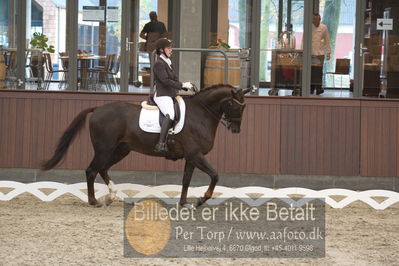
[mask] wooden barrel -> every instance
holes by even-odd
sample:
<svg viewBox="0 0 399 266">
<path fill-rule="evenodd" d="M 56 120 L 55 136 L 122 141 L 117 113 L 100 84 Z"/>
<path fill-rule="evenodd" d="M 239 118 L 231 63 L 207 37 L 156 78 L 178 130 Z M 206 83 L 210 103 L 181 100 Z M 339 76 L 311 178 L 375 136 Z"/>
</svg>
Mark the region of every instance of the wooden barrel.
<svg viewBox="0 0 399 266">
<path fill-rule="evenodd" d="M 208 54 L 205 62 L 204 75 L 204 86 L 207 87 L 213 85 L 225 83 L 224 78 L 225 58 L 221 53 L 217 52 L 212 52 Z M 226 52 L 228 59 L 228 81 L 227 83 L 238 88 L 240 84 L 240 60 L 238 52 Z"/>
<path fill-rule="evenodd" d="M 0 89 L 4 88 L 4 83 L 6 75 L 6 70 L 5 59 L 4 55 L 0 55 Z"/>
</svg>

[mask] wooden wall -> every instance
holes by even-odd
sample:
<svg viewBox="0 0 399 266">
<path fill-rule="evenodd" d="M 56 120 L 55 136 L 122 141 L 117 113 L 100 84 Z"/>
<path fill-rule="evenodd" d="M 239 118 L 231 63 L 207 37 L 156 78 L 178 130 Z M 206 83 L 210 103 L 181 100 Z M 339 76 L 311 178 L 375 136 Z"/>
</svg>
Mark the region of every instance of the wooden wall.
<svg viewBox="0 0 399 266">
<path fill-rule="evenodd" d="M 345 176 L 354 176 L 359 175 L 359 156 L 360 152 L 359 148 L 360 128 L 360 100 L 336 100 L 330 99 L 326 100 L 320 99 L 289 99 L 282 101 L 281 106 L 281 173 L 288 174 L 300 174 Z"/>
<path fill-rule="evenodd" d="M 361 124 L 360 129 L 361 133 L 360 146 L 360 175 L 367 176 L 399 176 L 399 158 L 398 154 L 399 150 L 399 101 L 366 101 L 362 101 L 361 116 Z"/>
<path fill-rule="evenodd" d="M 353 99 L 286 97 L 246 97 L 247 104 L 240 134 L 231 134 L 223 126 L 219 127 L 213 151 L 207 156 L 212 165 L 221 173 L 293 174 L 307 175 L 362 176 L 399 176 L 399 101 L 391 99 Z M 102 93 L 23 91 L 1 91 L 0 96 L 0 168 L 38 168 L 39 162 L 50 157 L 59 137 L 75 116 L 85 108 L 119 100 L 137 102 L 145 99 L 146 95 Z M 174 162 L 133 153 L 112 168 L 120 170 L 178 171 L 183 169 L 182 161 Z M 66 158 L 59 168 L 68 169 L 85 169 L 91 160 L 93 153 L 86 126 L 71 146 Z"/>
</svg>

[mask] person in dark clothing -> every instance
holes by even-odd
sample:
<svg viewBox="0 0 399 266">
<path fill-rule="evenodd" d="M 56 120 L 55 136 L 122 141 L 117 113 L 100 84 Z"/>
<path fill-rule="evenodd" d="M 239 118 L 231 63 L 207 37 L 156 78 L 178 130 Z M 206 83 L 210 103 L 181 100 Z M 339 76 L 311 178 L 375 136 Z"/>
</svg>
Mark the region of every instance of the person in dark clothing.
<svg viewBox="0 0 399 266">
<path fill-rule="evenodd" d="M 156 40 L 160 38 L 162 34 L 166 33 L 166 28 L 164 23 L 157 20 L 157 14 L 155 11 L 151 11 L 149 15 L 151 21 L 145 24 L 140 34 L 140 37 L 146 40 L 146 49 L 149 54 L 155 49 L 154 45 L 155 45 Z"/>
<path fill-rule="evenodd" d="M 156 43 L 156 52 L 159 57 L 154 66 L 154 73 L 155 89 L 154 99 L 160 110 L 165 116 L 165 118 L 162 123 L 160 135 L 158 143 L 155 147 L 155 152 L 167 152 L 166 137 L 175 117 L 175 114 L 173 106 L 173 101 L 172 97 L 176 97 L 178 91 L 182 89 L 185 90 L 191 90 L 196 94 L 196 87 L 190 82 L 180 82 L 173 70 L 170 58 L 172 54 L 172 41 L 166 38 L 161 38 Z"/>
</svg>

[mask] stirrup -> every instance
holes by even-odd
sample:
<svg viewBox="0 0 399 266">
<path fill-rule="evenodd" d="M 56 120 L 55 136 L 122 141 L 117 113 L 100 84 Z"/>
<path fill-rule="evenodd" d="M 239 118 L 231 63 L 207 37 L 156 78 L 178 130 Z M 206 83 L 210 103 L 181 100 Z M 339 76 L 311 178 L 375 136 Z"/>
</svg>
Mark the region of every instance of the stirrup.
<svg viewBox="0 0 399 266">
<path fill-rule="evenodd" d="M 158 153 L 163 152 L 167 152 L 168 150 L 167 151 L 167 146 L 165 142 L 161 143 L 161 142 L 157 144 L 156 145 L 154 151 Z"/>
</svg>

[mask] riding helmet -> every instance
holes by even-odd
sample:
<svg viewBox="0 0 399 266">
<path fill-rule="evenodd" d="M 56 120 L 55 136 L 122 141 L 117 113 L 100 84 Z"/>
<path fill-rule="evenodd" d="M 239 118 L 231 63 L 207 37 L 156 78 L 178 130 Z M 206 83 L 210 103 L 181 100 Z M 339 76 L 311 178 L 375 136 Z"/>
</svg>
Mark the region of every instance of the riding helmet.
<svg viewBox="0 0 399 266">
<path fill-rule="evenodd" d="M 163 49 L 172 45 L 172 41 L 166 38 L 161 38 L 156 41 L 156 50 L 159 55 L 160 53 L 160 49 Z"/>
</svg>

